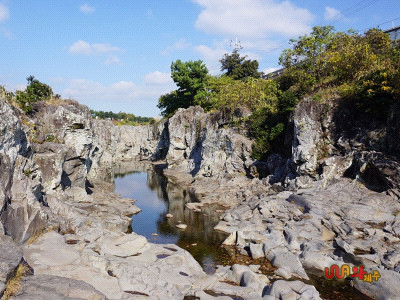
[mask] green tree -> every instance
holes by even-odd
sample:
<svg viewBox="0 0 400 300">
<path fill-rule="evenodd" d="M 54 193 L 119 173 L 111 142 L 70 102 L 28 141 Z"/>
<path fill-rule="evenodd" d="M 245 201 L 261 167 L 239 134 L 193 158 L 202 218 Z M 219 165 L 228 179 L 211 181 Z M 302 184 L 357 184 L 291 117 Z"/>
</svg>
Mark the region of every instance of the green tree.
<svg viewBox="0 0 400 300">
<path fill-rule="evenodd" d="M 171 77 L 178 87 L 178 90 L 172 92 L 164 95 L 159 98 L 158 108 L 161 110 L 161 115 L 169 117 L 179 108 L 187 108 L 195 104 L 195 97 L 199 91 L 205 90 L 205 88 L 208 76 L 208 70 L 201 60 L 184 62 L 178 60 L 171 64 Z"/>
<path fill-rule="evenodd" d="M 327 65 L 335 77 L 335 83 L 342 98 L 349 100 L 356 105 L 361 112 L 378 119 L 385 120 L 390 107 L 394 102 L 399 101 L 400 97 L 399 83 L 400 73 L 399 63 L 400 59 L 399 45 L 393 44 L 388 35 L 377 29 L 371 29 L 363 35 L 354 33 L 350 34 L 341 33 L 336 36 L 332 43 L 331 47 L 327 50 L 325 54 Z"/>
<path fill-rule="evenodd" d="M 168 117 L 172 116 L 178 108 L 185 107 L 184 99 L 183 98 L 178 96 L 178 92 L 175 90 L 171 92 L 163 95 L 159 98 L 157 107 L 161 110 L 161 115 Z"/>
<path fill-rule="evenodd" d="M 301 36 L 299 39 L 291 39 L 292 49 L 287 49 L 283 51 L 279 59 L 279 63 L 285 68 L 287 72 L 297 72 L 296 77 L 301 77 L 301 85 L 304 87 L 310 87 L 319 82 L 324 75 L 326 75 L 326 61 L 322 55 L 330 45 L 335 35 L 334 28 L 333 26 L 315 26 L 310 35 Z"/>
<path fill-rule="evenodd" d="M 35 77 L 31 75 L 27 77 L 28 85 L 25 91 L 16 91 L 16 99 L 20 106 L 23 111 L 27 113 L 32 111 L 33 107 L 32 108 L 33 103 L 40 101 L 44 101 L 48 100 L 52 97 L 53 93 L 51 87 L 45 84 L 34 78 Z"/>
<path fill-rule="evenodd" d="M 248 56 L 241 57 L 237 49 L 234 49 L 231 55 L 225 54 L 223 58 L 220 60 L 221 64 L 221 71 L 226 71 L 226 75 L 231 77 L 237 80 L 243 79 L 249 77 L 259 78 L 261 74 L 258 71 L 259 64 L 257 60 L 247 60 L 246 57 Z"/>
</svg>

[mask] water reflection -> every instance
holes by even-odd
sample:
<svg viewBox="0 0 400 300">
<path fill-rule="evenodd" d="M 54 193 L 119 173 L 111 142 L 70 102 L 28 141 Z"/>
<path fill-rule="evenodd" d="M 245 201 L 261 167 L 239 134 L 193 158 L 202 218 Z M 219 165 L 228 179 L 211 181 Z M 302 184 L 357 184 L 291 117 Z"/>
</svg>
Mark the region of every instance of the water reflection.
<svg viewBox="0 0 400 300">
<path fill-rule="evenodd" d="M 186 203 L 198 201 L 187 190 L 172 182 L 151 166 L 142 166 L 137 166 L 136 171 L 122 175 L 116 175 L 115 180 L 115 192 L 120 194 L 124 197 L 132 198 L 138 200 L 135 204 L 141 208 L 142 212 L 132 217 L 132 227 L 133 231 L 146 237 L 150 241 L 154 243 L 173 243 L 189 251 L 193 256 L 203 267 L 206 272 L 213 273 L 214 269 L 223 250 L 219 246 L 226 237 L 223 233 L 217 232 L 213 229 L 219 220 L 221 206 L 213 205 L 208 205 L 203 207 L 201 212 L 197 212 L 189 209 L 185 206 Z M 177 228 L 176 224 L 186 224 L 187 228 L 183 230 Z M 166 213 L 172 214 L 173 218 L 167 218 Z"/>
</svg>

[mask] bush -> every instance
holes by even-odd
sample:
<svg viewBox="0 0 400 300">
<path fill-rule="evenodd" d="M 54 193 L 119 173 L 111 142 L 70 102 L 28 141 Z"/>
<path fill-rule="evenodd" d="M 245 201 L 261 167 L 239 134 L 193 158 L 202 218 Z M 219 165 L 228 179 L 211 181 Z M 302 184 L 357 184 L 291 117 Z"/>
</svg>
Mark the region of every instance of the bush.
<svg viewBox="0 0 400 300">
<path fill-rule="evenodd" d="M 286 128 L 288 118 L 286 114 L 278 113 L 272 113 L 266 109 L 262 108 L 257 110 L 252 114 L 249 122 L 250 124 L 250 133 L 254 140 L 252 156 L 255 159 L 264 161 L 271 152 L 283 153 L 284 145 L 284 139 Z"/>
<path fill-rule="evenodd" d="M 17 102 L 22 110 L 26 113 L 32 112 L 33 106 L 32 108 L 33 103 L 40 101 L 44 101 L 49 100 L 52 96 L 53 92 L 51 88 L 46 84 L 42 83 L 34 78 L 32 75 L 27 78 L 28 84 L 27 88 L 23 91 L 16 91 L 16 98 Z"/>
<path fill-rule="evenodd" d="M 218 77 L 210 77 L 207 83 L 207 89 L 199 92 L 195 98 L 195 104 L 200 105 L 206 110 L 210 110 L 214 109 L 218 110 L 225 109 L 232 111 L 240 107 L 245 107 L 253 111 L 258 108 L 267 107 L 271 110 L 276 109 L 278 87 L 275 81 L 269 80 L 250 78 L 243 81 L 239 80 L 235 80 L 230 77 L 224 76 Z"/>
</svg>

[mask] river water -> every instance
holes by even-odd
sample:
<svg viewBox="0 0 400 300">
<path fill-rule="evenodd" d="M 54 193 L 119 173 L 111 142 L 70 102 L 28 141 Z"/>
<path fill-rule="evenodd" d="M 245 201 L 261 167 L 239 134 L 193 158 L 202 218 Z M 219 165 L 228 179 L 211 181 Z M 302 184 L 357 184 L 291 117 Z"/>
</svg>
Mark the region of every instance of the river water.
<svg viewBox="0 0 400 300">
<path fill-rule="evenodd" d="M 190 202 L 198 202 L 196 198 L 190 194 L 187 190 L 171 182 L 158 171 L 151 167 L 121 175 L 116 175 L 114 192 L 124 197 L 136 199 L 136 205 L 143 210 L 139 214 L 132 216 L 132 230 L 136 233 L 145 236 L 151 243 L 175 244 L 189 251 L 192 255 L 202 266 L 205 271 L 210 274 L 214 272 L 216 264 L 221 264 L 220 257 L 224 255 L 225 250 L 219 247 L 219 246 L 227 236 L 223 233 L 214 231 L 214 227 L 218 222 L 222 212 L 221 208 L 216 205 L 208 205 L 203 207 L 201 213 L 188 209 L 185 205 Z M 177 224 L 186 224 L 187 228 L 183 230 L 176 227 Z M 165 214 L 172 214 L 173 218 L 168 218 Z"/>
<path fill-rule="evenodd" d="M 132 229 L 135 233 L 145 236 L 151 243 L 175 244 L 189 251 L 200 264 L 206 273 L 214 274 L 216 265 L 231 265 L 235 263 L 246 264 L 259 264 L 263 273 L 270 275 L 275 270 L 266 259 L 253 260 L 247 256 L 239 254 L 235 249 L 227 247 L 219 247 L 227 235 L 213 229 L 218 223 L 223 208 L 216 205 L 203 206 L 200 213 L 186 208 L 186 203 L 199 202 L 188 190 L 170 181 L 151 165 L 138 165 L 122 170 L 115 177 L 115 193 L 127 198 L 136 199 L 136 205 L 143 210 L 139 214 L 132 216 Z M 370 298 L 351 288 L 342 282 L 332 280 L 328 281 L 320 276 L 309 274 L 312 283 L 317 289 L 323 299 L 354 299 L 370 300 Z M 186 224 L 187 228 L 183 230 L 176 227 L 177 224 Z M 172 219 L 167 217 L 168 213 L 173 215 Z"/>
</svg>

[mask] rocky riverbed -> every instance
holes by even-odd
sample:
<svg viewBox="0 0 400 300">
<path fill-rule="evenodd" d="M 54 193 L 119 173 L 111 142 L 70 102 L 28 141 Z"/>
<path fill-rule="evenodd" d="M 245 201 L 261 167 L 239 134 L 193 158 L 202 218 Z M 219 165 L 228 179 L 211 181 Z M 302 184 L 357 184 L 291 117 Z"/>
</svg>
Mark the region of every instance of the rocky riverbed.
<svg viewBox="0 0 400 300">
<path fill-rule="evenodd" d="M 293 123 L 286 137 L 293 156 L 271 155 L 266 162 L 259 162 L 251 158 L 252 141 L 244 135 L 243 129 L 229 127 L 227 117 L 222 113 L 207 114 L 199 107 L 180 110 L 171 118 L 151 126 L 115 126 L 109 121 L 93 120 L 87 107 L 72 101 L 64 101 L 58 105 L 35 104 L 34 114 L 27 116 L 0 98 L 0 202 L 1 206 L 0 245 L 0 294 L 14 299 L 182 299 L 192 297 L 203 299 L 320 299 L 319 286 L 308 280 L 313 273 L 323 277 L 324 268 L 333 265 L 364 266 L 366 271 L 378 270 L 381 278 L 371 283 L 355 278 L 351 283 L 355 289 L 374 299 L 395 299 L 399 296 L 400 264 L 399 144 L 398 111 L 394 108 L 386 124 L 371 124 L 360 118 L 347 118 L 345 110 L 307 100 L 300 103 L 293 114 Z M 130 168 L 130 161 L 145 160 L 162 162 L 165 175 L 171 180 L 185 185 L 205 203 L 218 203 L 228 208 L 215 229 L 230 234 L 224 244 L 235 246 L 240 253 L 255 259 L 267 259 L 273 266 L 274 274 L 265 274 L 258 265 L 238 265 L 219 267 L 214 275 L 207 275 L 188 252 L 174 244 L 154 244 L 136 233 L 129 233 L 130 216 L 140 211 L 132 199 L 124 199 L 112 192 L 112 182 L 115 172 L 123 173 Z M 247 116 L 244 110 L 236 114 L 238 118 Z"/>
</svg>

